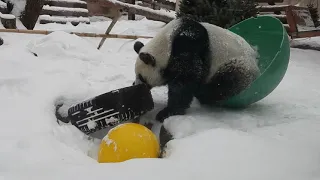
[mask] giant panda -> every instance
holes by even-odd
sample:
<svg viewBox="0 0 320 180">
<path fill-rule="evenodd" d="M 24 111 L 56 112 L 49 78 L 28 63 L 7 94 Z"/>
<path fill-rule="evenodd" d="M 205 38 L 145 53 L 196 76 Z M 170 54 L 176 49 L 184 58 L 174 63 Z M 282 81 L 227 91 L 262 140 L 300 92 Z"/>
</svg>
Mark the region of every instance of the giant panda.
<svg viewBox="0 0 320 180">
<path fill-rule="evenodd" d="M 234 95 L 245 89 L 259 76 L 260 72 L 258 66 L 258 54 L 254 47 L 252 47 L 241 37 L 226 29 L 210 24 L 196 21 L 186 17 L 173 19 L 161 29 L 148 43 L 144 44 L 139 41 L 135 41 L 133 49 L 138 55 L 135 64 L 135 80 L 133 85 L 143 83 L 150 88 L 167 85 L 168 87 L 168 99 L 167 106 L 156 114 L 156 120 L 162 122 L 167 118 L 174 115 L 184 115 L 189 108 L 194 96 L 202 105 L 211 105 Z"/>
</svg>

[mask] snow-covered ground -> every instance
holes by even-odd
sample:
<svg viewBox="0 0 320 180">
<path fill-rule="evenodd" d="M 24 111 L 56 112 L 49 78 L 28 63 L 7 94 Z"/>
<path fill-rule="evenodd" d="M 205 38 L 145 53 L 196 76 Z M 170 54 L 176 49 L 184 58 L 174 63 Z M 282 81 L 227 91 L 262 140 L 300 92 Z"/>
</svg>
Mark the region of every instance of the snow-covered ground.
<svg viewBox="0 0 320 180">
<path fill-rule="evenodd" d="M 195 101 L 186 116 L 178 116 L 167 119 L 165 123 L 178 139 L 169 143 L 167 157 L 163 159 L 137 159 L 115 164 L 99 164 L 95 161 L 99 141 L 87 140 L 79 130 L 72 126 L 58 126 L 54 114 L 54 103 L 56 99 L 63 96 L 81 101 L 109 91 L 131 85 L 134 78 L 134 62 L 136 54 L 133 49 L 134 40 L 114 39 L 107 39 L 102 49 L 96 50 L 101 38 L 83 38 L 65 33 L 59 30 L 98 33 L 104 33 L 110 22 L 97 21 L 90 24 L 81 24 L 77 26 L 49 24 L 45 25 L 37 24 L 35 29 L 56 30 L 58 31 L 46 36 L 41 35 L 0 33 L 0 37 L 4 38 L 4 45 L 0 47 L 1 62 L 0 67 L 0 112 L 1 116 L 0 137 L 0 179 L 9 180 L 17 179 L 24 180 L 100 179 L 179 180 L 193 179 L 210 180 L 315 180 L 320 178 L 320 63 L 319 58 L 320 52 L 308 50 L 291 49 L 291 58 L 287 74 L 278 88 L 265 99 L 242 111 L 229 111 L 202 108 Z M 160 29 L 164 23 L 144 20 L 133 22 L 124 20 L 117 23 L 111 33 L 129 34 L 151 36 Z M 155 103 L 155 109 L 143 117 L 143 120 L 152 120 L 159 109 L 166 105 L 166 88 L 156 88 L 152 92 Z M 320 42 L 319 37 L 312 40 Z M 38 57 L 34 56 L 31 52 L 36 52 Z M 158 125 L 153 130 L 157 133 Z M 146 42 L 148 39 L 139 39 Z"/>
</svg>

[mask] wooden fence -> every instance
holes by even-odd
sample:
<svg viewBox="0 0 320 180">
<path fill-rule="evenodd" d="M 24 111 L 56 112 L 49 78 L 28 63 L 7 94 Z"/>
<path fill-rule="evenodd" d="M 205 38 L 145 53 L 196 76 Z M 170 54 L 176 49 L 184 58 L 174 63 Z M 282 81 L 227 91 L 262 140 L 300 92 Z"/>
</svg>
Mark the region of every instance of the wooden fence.
<svg viewBox="0 0 320 180">
<path fill-rule="evenodd" d="M 283 0 L 255 0 L 260 4 L 257 8 L 259 12 L 258 16 L 265 15 L 272 16 L 279 19 L 282 22 L 288 33 L 292 38 L 298 38 L 309 37 L 320 36 L 320 28 L 316 28 L 311 20 L 310 12 L 307 7 L 302 7 L 287 5 L 276 5 L 276 3 L 283 3 Z M 175 12 L 176 6 L 175 2 L 171 2 L 167 0 L 138 0 L 140 1 L 132 0 L 119 0 L 120 2 L 147 7 L 155 11 L 159 10 L 166 11 L 164 10 Z M 162 19 L 162 21 L 167 22 L 173 17 L 165 18 L 159 16 L 153 17 L 145 15 L 149 19 L 154 20 L 158 20 Z M 134 11 L 128 11 L 128 19 L 133 20 L 135 19 Z M 142 13 L 143 16 L 146 13 Z"/>
<path fill-rule="evenodd" d="M 159 10 L 163 9 L 169 11 L 175 11 L 176 4 L 177 3 L 166 0 L 118 0 L 125 3 L 127 3 L 137 5 L 144 7 L 147 7 L 154 10 Z M 135 14 L 129 12 L 128 15 L 128 19 L 131 20 L 135 20 Z M 146 17 L 153 20 L 157 20 L 152 18 Z"/>
<path fill-rule="evenodd" d="M 151 8 L 155 10 L 160 10 L 161 8 L 169 10 L 173 10 L 174 12 L 175 8 L 175 4 L 176 3 L 165 0 L 141 0 L 137 2 L 137 5 L 144 6 L 142 7 L 147 7 Z"/>
</svg>

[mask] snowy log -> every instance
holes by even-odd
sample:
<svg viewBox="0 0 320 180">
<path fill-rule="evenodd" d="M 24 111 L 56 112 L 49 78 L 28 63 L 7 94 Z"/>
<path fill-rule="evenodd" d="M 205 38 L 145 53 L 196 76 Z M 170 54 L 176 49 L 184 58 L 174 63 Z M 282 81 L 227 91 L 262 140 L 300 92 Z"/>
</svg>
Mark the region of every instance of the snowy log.
<svg viewBox="0 0 320 180">
<path fill-rule="evenodd" d="M 0 16 L 1 22 L 6 29 L 16 29 L 16 17 L 14 15 L 10 14 L 2 14 L 1 12 Z"/>
<path fill-rule="evenodd" d="M 290 47 L 293 48 L 304 49 L 311 50 L 320 51 L 320 47 L 318 46 L 316 46 L 308 44 L 291 44 Z"/>
<path fill-rule="evenodd" d="M 66 1 L 58 0 L 44 0 L 44 5 L 60 7 L 64 7 L 77 8 L 82 8 L 86 9 L 87 7 L 87 3 L 84 1 L 72 1 L 64 0 Z"/>
<path fill-rule="evenodd" d="M 74 8 L 60 7 L 44 5 L 41 12 L 41 15 L 45 15 L 48 14 L 54 16 L 69 16 L 84 17 L 88 17 L 88 11 L 87 9 L 79 8 Z"/>
<path fill-rule="evenodd" d="M 137 5 L 130 4 L 121 2 L 116 0 L 105 0 L 120 8 L 124 10 L 125 11 L 135 14 L 138 14 L 144 16 L 148 18 L 153 19 L 167 23 L 174 19 L 175 19 L 175 14 L 171 14 L 164 11 L 149 9 L 151 8 L 144 7 Z"/>
<path fill-rule="evenodd" d="M 285 11 L 288 6 L 289 5 L 266 5 L 262 6 L 257 6 L 257 8 L 259 11 L 260 12 L 266 12 L 281 11 Z"/>
<path fill-rule="evenodd" d="M 76 25 L 80 23 L 83 23 L 90 24 L 90 19 L 86 17 L 70 17 L 56 16 L 44 15 L 40 15 L 38 19 L 39 19 L 40 24 L 52 23 L 56 23 L 65 24 L 68 22 L 71 22 L 71 24 Z"/>
</svg>

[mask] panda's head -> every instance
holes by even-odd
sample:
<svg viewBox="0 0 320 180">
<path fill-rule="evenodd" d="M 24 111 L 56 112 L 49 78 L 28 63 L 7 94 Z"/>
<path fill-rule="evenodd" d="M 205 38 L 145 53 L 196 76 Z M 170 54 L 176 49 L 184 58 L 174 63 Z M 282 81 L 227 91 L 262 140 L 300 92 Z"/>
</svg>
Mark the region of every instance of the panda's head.
<svg viewBox="0 0 320 180">
<path fill-rule="evenodd" d="M 136 77 L 135 81 L 132 85 L 143 84 L 147 85 L 149 89 L 150 89 L 157 86 L 161 86 L 165 84 L 166 82 L 163 75 L 163 67 L 167 65 L 162 62 L 167 62 L 167 59 L 161 51 L 161 48 L 156 49 L 154 49 L 158 47 L 154 47 L 148 43 L 146 47 L 142 42 L 138 41 L 134 43 L 134 49 L 138 56 L 135 63 L 135 73 Z"/>
</svg>

